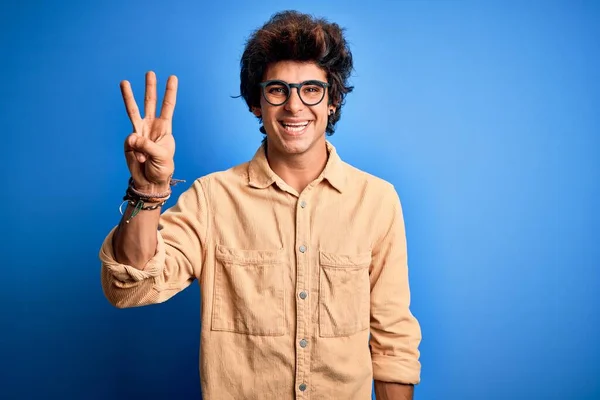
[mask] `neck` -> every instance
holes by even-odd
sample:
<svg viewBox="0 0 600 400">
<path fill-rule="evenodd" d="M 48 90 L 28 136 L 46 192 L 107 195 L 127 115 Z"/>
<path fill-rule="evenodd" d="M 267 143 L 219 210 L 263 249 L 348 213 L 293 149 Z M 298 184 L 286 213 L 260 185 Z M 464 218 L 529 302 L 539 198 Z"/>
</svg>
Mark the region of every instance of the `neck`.
<svg viewBox="0 0 600 400">
<path fill-rule="evenodd" d="M 322 172 L 326 165 L 328 157 L 326 142 L 316 144 L 314 148 L 302 154 L 291 155 L 287 154 L 282 154 L 271 146 L 266 146 L 266 153 L 270 168 L 284 181 L 299 193 L 301 193 L 307 185 L 318 177 Z"/>
</svg>

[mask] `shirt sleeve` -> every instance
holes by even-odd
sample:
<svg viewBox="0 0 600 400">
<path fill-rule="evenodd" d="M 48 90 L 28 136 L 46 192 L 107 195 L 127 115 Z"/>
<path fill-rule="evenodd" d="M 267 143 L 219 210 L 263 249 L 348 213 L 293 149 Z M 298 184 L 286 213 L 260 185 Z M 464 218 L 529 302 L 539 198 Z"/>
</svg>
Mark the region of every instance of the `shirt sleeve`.
<svg viewBox="0 0 600 400">
<path fill-rule="evenodd" d="M 174 206 L 168 209 L 161 215 L 157 235 L 157 247 L 155 255 L 150 259 L 142 270 L 129 265 L 119 263 L 115 259 L 112 244 L 113 236 L 117 227 L 113 228 L 104 240 L 99 253 L 101 264 L 101 283 L 104 294 L 111 304 L 119 308 L 134 307 L 164 302 L 187 287 L 196 279 L 200 278 L 204 256 L 205 243 L 208 226 L 208 207 L 202 188 L 202 180 L 196 180 L 191 187 L 182 193 Z"/>
<path fill-rule="evenodd" d="M 386 210 L 383 235 L 373 248 L 373 260 L 370 273 L 371 287 L 371 334 L 370 343 L 372 358 L 374 379 L 380 381 L 407 384 L 419 384 L 421 365 L 419 361 L 420 353 L 418 347 L 421 340 L 421 331 L 419 323 L 410 310 L 410 295 L 407 260 L 407 245 L 401 203 L 395 190 L 392 186 L 382 209 Z"/>
</svg>

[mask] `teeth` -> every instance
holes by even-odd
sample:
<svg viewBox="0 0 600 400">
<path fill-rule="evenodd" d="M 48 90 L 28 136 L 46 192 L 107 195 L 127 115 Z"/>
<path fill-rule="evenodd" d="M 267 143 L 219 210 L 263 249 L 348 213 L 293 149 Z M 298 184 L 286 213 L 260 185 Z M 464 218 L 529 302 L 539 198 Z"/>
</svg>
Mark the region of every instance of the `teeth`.
<svg viewBox="0 0 600 400">
<path fill-rule="evenodd" d="M 285 126 L 286 130 L 294 132 L 299 132 L 305 129 L 306 126 L 291 126 L 287 125 Z"/>
<path fill-rule="evenodd" d="M 286 131 L 291 132 L 297 132 L 295 133 L 301 132 L 306 128 L 310 121 L 308 121 L 304 123 L 287 123 L 281 122 L 281 123 L 284 127 Z"/>
</svg>

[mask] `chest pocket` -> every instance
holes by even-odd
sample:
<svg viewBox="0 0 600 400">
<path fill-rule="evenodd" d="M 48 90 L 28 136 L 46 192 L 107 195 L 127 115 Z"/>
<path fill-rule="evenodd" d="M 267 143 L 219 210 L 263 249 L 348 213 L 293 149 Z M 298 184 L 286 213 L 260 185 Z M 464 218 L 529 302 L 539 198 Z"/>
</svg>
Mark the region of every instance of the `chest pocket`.
<svg viewBox="0 0 600 400">
<path fill-rule="evenodd" d="M 369 269 L 371 258 L 371 253 L 367 252 L 354 255 L 345 255 L 320 252 L 319 256 L 320 266 L 320 273 L 319 282 L 320 286 L 319 303 L 319 329 L 321 337 L 335 337 L 351 335 L 369 328 L 370 316 L 370 292 Z"/>
<path fill-rule="evenodd" d="M 216 263 L 214 297 L 211 329 L 215 331 L 227 331 L 251 335 L 278 336 L 285 334 L 284 274 L 285 260 L 283 251 L 241 250 L 218 245 L 216 249 Z"/>
</svg>

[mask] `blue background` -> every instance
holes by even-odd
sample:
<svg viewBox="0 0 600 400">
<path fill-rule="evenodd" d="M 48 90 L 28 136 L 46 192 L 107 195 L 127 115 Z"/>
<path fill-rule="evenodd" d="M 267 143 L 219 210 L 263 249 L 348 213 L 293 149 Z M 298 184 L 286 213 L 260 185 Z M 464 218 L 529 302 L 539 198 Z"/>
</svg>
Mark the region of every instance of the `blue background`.
<svg viewBox="0 0 600 400">
<path fill-rule="evenodd" d="M 119 94 L 119 80 L 130 79 L 138 101 L 143 101 L 144 73 L 152 68 L 158 74 L 160 99 L 167 76 L 176 73 L 180 83 L 174 123 L 177 176 L 189 181 L 174 194 L 179 195 L 194 178 L 250 159 L 260 141 L 259 125 L 239 98 L 239 61 L 247 35 L 283 7 L 321 15 L 344 26 L 355 57 L 354 86 L 332 141 L 345 161 L 394 183 L 403 201 L 407 230 L 414 313 L 423 325 L 422 382 L 416 389 L 416 399 L 600 399 L 599 235 L 600 149 L 600 7 L 596 1 L 498 2 L 440 1 L 380 2 L 194 2 L 4 2 L 0 15 L 2 156 L 4 223 L 1 302 L 2 306 L 0 382 L 3 399 L 63 398 L 68 399 L 145 399 L 198 398 L 199 289 L 196 284 L 163 305 L 125 310 L 114 309 L 104 298 L 100 287 L 98 251 L 103 238 L 120 218 L 118 207 L 129 177 L 121 148 L 131 128 Z"/>
</svg>

